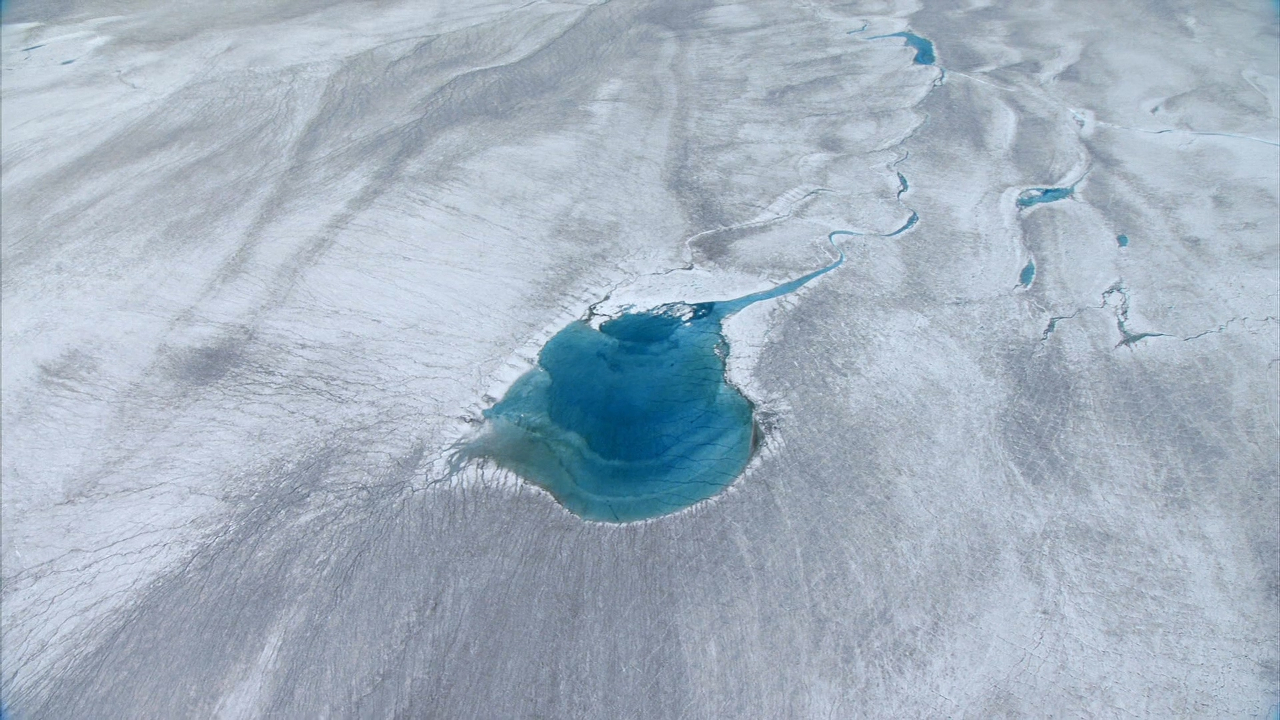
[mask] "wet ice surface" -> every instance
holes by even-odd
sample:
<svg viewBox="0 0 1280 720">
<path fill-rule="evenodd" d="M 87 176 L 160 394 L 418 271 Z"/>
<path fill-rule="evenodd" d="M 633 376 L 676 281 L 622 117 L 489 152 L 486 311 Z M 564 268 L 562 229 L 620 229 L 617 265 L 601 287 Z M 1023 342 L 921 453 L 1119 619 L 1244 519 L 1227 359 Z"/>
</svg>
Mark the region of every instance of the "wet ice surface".
<svg viewBox="0 0 1280 720">
<path fill-rule="evenodd" d="M 1259 717 L 1276 701 L 1278 612 L 1277 289 L 1277 32 L 1271 4 L 1162 7 L 1129 3 L 951 4 L 701 3 L 617 0 L 598 5 L 543 3 L 75 3 L 8 3 L 0 56 L 0 330 L 3 334 L 0 416 L 0 698 L 15 717 L 981 717 Z M 679 512 L 636 523 L 586 522 L 525 478 L 490 460 L 450 461 L 497 426 L 494 411 L 566 326 L 684 303 L 689 306 L 762 293 L 832 262 L 822 239 L 834 230 L 847 259 L 837 272 L 724 319 L 723 381 L 751 405 L 757 451 L 724 490 Z M 865 38 L 909 31 L 935 44 L 935 65 L 916 64 L 902 40 Z M 1019 207 L 1019 193 L 1074 184 L 1071 198 Z M 1014 282 L 1034 257 L 1033 282 Z"/>
</svg>

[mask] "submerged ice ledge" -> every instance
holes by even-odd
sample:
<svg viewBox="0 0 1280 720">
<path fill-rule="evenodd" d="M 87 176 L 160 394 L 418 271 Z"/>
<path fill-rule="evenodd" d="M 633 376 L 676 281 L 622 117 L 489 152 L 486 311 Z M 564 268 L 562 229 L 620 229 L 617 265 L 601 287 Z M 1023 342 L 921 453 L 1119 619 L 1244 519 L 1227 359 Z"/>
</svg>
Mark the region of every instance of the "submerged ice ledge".
<svg viewBox="0 0 1280 720">
<path fill-rule="evenodd" d="M 841 265 L 845 256 L 837 247 L 839 257 L 830 265 L 778 286 L 730 300 L 696 303 L 672 302 L 646 311 L 622 313 L 595 327 L 587 320 L 576 320 L 554 335 L 540 351 L 536 366 L 518 379 L 499 402 L 484 412 L 487 428 L 462 449 L 455 462 L 487 458 L 548 492 L 568 510 L 587 520 L 624 523 L 668 515 L 715 495 L 730 485 L 746 468 L 758 441 L 751 402 L 726 377 L 726 362 L 730 349 L 723 332 L 723 321 L 751 305 L 788 294 Z"/>
</svg>

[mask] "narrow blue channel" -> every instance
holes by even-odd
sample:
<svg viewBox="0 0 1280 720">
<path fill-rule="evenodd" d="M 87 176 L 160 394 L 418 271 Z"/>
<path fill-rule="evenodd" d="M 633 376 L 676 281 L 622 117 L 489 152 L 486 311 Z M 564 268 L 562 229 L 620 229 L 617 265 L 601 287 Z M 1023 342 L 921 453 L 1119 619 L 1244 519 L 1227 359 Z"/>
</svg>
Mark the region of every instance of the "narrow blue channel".
<svg viewBox="0 0 1280 720">
<path fill-rule="evenodd" d="M 879 39 L 895 37 L 900 37 L 905 39 L 907 45 L 916 50 L 916 54 L 914 58 L 914 63 L 924 65 L 933 65 L 936 59 L 933 42 L 911 32 L 899 32 L 885 35 L 875 36 L 867 39 Z"/>
<path fill-rule="evenodd" d="M 1036 267 L 1033 261 L 1029 261 L 1020 272 L 1019 283 L 1022 286 L 1028 286 L 1033 282 L 1036 272 Z"/>
<path fill-rule="evenodd" d="M 726 360 L 730 349 L 721 329 L 724 319 L 753 304 L 785 295 L 843 264 L 843 252 L 834 263 L 790 282 L 732 300 L 691 304 L 675 302 L 642 312 L 625 313 L 594 328 L 585 320 L 574 321 L 550 339 L 539 354 L 537 366 L 518 379 L 499 402 L 483 413 L 489 428 L 463 451 L 460 459 L 486 457 L 547 491 L 568 510 L 588 521 L 625 522 L 665 516 L 719 493 L 745 470 L 757 441 L 751 402 L 726 379 Z"/>
<path fill-rule="evenodd" d="M 1038 204 L 1054 202 L 1064 199 L 1072 195 L 1074 191 L 1074 186 L 1064 188 L 1032 188 L 1020 193 L 1016 203 L 1020 207 L 1029 207 Z"/>
<path fill-rule="evenodd" d="M 903 226 L 892 232 L 888 233 L 885 237 L 893 237 L 903 233 L 915 226 L 919 220 L 919 217 L 917 213 L 913 211 L 911 215 Z"/>
</svg>

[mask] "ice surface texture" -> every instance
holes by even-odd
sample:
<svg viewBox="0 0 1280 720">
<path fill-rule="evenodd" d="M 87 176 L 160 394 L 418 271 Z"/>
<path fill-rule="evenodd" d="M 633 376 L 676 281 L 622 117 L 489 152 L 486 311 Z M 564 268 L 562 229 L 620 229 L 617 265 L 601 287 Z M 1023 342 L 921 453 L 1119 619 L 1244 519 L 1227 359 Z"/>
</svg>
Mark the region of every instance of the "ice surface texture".
<svg viewBox="0 0 1280 720">
<path fill-rule="evenodd" d="M 1264 717 L 1280 684 L 1280 458 L 1280 287 L 1280 27 L 1268 2 L 1227 3 L 610 0 L 606 2 L 249 0 L 7 0 L 0 71 L 0 474 L 0 698 L 11 718 L 709 718 Z M 832 262 L 815 237 L 848 228 L 845 264 L 781 301 L 759 302 L 723 322 L 730 387 L 685 389 L 720 414 L 738 392 L 751 403 L 761 445 L 726 492 L 651 522 L 588 522 L 495 461 L 448 474 L 453 450 L 498 425 L 492 409 L 560 330 L 587 317 L 589 341 L 635 364 L 598 320 L 741 296 Z M 936 63 L 919 65 L 902 38 L 868 38 L 908 30 L 935 43 Z M 1019 192 L 1075 184 L 1071 198 L 1018 208 Z M 704 362 L 715 332 L 682 340 L 681 353 Z"/>
</svg>

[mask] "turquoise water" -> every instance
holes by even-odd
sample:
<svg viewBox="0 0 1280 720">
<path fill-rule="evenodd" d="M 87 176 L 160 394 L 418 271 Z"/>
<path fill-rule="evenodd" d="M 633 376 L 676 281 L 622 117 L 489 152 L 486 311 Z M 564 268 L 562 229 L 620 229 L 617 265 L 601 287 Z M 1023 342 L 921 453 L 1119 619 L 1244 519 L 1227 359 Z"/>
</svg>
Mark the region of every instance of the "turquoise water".
<svg viewBox="0 0 1280 720">
<path fill-rule="evenodd" d="M 1119 246 L 1123 248 L 1129 246 L 1129 239 L 1126 234 L 1117 235 L 1116 240 Z"/>
<path fill-rule="evenodd" d="M 1053 202 L 1064 199 L 1072 195 L 1075 188 L 1071 187 L 1065 188 L 1035 188 L 1029 189 L 1020 194 L 1017 200 L 1018 207 L 1029 207 L 1037 204 Z"/>
<path fill-rule="evenodd" d="M 1036 267 L 1033 261 L 1029 261 L 1020 272 L 1019 283 L 1022 286 L 1028 286 L 1033 282 L 1036 272 Z"/>
<path fill-rule="evenodd" d="M 879 39 L 897 37 L 904 38 L 907 45 L 916 50 L 914 63 L 924 65 L 933 65 L 936 59 L 933 43 L 927 39 L 910 32 L 899 32 L 886 35 L 875 36 L 868 39 Z"/>
<path fill-rule="evenodd" d="M 898 173 L 897 176 L 900 183 L 900 187 L 896 195 L 900 198 L 902 194 L 906 193 L 909 189 L 909 184 L 906 177 L 902 173 Z"/>
<path fill-rule="evenodd" d="M 751 402 L 726 380 L 726 362 L 730 348 L 722 333 L 723 320 L 752 304 L 787 294 L 842 264 L 843 252 L 833 264 L 772 289 L 726 301 L 691 304 L 675 302 L 648 311 L 622 314 L 595 327 L 583 320 L 575 321 L 553 336 L 540 352 L 537 367 L 520 377 L 496 405 L 484 412 L 489 428 L 463 451 L 461 459 L 486 457 L 546 490 L 569 511 L 591 521 L 624 522 L 653 518 L 675 512 L 721 492 L 745 469 L 757 442 Z"/>
<path fill-rule="evenodd" d="M 917 213 L 913 211 L 911 215 L 903 226 L 892 232 L 888 233 L 885 237 L 894 237 L 912 228 L 919 221 L 919 217 Z"/>
</svg>

